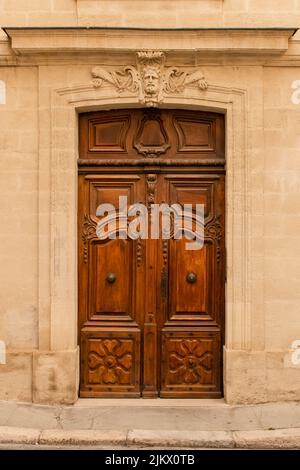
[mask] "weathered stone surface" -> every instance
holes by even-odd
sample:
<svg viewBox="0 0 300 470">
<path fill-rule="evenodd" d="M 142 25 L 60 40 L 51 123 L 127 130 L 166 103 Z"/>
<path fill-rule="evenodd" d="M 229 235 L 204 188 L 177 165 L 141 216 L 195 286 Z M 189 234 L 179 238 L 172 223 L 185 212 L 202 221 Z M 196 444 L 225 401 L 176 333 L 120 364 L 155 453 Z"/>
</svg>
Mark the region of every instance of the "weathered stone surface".
<svg viewBox="0 0 300 470">
<path fill-rule="evenodd" d="M 298 449 L 300 445 L 300 429 L 263 430 L 230 432 L 226 431 L 198 431 L 191 433 L 184 430 L 179 431 L 143 430 L 134 429 L 127 432 L 118 431 L 72 430 L 47 430 L 41 431 L 37 429 L 8 427 L 2 426 L 0 430 L 0 444 L 20 444 L 41 446 L 45 445 L 66 447 L 71 446 L 92 446 L 96 445 L 105 446 L 112 446 L 162 448 L 211 448 L 228 449 L 232 448 L 251 449 Z"/>
<path fill-rule="evenodd" d="M 257 0 L 225 0 L 191 0 L 187 1 L 179 0 L 154 0 L 143 2 L 139 0 L 115 0 L 110 2 L 101 0 L 56 0 L 52 1 L 48 0 L 3 0 L 1 4 L 1 19 L 4 26 L 58 26 L 70 26 L 74 25 L 88 26 L 171 27 L 197 27 L 201 24 L 207 27 L 228 27 L 241 26 L 256 27 L 268 25 L 273 26 L 279 22 L 283 25 L 295 27 L 299 20 L 299 4 L 293 0 L 287 0 L 283 3 L 279 0 L 273 0 L 261 2 Z"/>
<path fill-rule="evenodd" d="M 264 431 L 258 430 L 254 431 L 240 432 L 234 432 L 233 436 L 236 448 L 257 449 L 299 449 L 300 445 L 300 428 L 297 429 L 287 429 Z"/>
<path fill-rule="evenodd" d="M 216 431 L 194 431 L 192 432 L 183 430 L 173 431 L 163 431 L 157 430 L 153 431 L 143 430 L 131 430 L 128 434 L 127 441 L 128 445 L 137 445 L 153 447 L 173 447 L 178 448 L 178 447 L 201 448 L 231 448 L 235 445 L 230 432 Z"/>
<path fill-rule="evenodd" d="M 107 430 L 103 431 L 97 430 L 60 430 L 56 429 L 54 430 L 46 430 L 42 431 L 39 441 L 40 444 L 44 444 L 53 445 L 57 444 L 64 445 L 85 445 L 83 444 L 93 445 L 97 444 L 124 445 L 126 444 L 126 437 L 127 433 L 123 431 L 117 431 Z"/>
<path fill-rule="evenodd" d="M 33 357 L 33 401 L 36 403 L 44 403 L 49 404 L 58 403 L 71 404 L 76 401 L 78 392 L 78 350 L 70 351 L 48 352 L 34 352 Z"/>
<path fill-rule="evenodd" d="M 39 440 L 40 432 L 38 429 L 22 428 L 4 426 L 0 426 L 0 443 L 14 443 L 33 444 L 37 444 Z"/>
<path fill-rule="evenodd" d="M 53 405 L 41 405 L 9 401 L 0 401 L 0 426 L 10 426 L 46 429 L 87 430 L 112 431 L 116 430 L 126 432 L 130 429 L 143 429 L 149 431 L 159 430 L 166 432 L 170 430 L 175 431 L 187 430 L 191 433 L 202 431 L 247 431 L 289 428 L 300 428 L 300 404 L 296 402 L 270 403 L 255 405 L 246 405 L 232 406 L 225 404 L 223 400 L 192 400 L 168 399 L 160 400 L 116 399 L 97 400 L 93 399 L 79 399 L 75 406 Z"/>
<path fill-rule="evenodd" d="M 5 400 L 32 401 L 32 353 L 14 352 L 8 352 L 6 355 L 6 365 L 0 365 L 0 399 Z"/>
</svg>

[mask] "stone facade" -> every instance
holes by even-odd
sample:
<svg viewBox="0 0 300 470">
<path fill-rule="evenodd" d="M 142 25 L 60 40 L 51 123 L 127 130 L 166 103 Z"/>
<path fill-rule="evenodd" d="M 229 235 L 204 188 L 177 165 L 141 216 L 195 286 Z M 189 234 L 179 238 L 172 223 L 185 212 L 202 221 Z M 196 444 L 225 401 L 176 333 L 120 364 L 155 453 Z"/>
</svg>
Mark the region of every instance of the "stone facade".
<svg viewBox="0 0 300 470">
<path fill-rule="evenodd" d="M 144 1 L 121 0 L 0 0 L 0 110 L 0 213 L 1 217 L 0 236 L 0 340 L 6 344 L 6 362 L 0 365 L 0 399 L 31 401 L 38 403 L 75 403 L 78 390 L 77 303 L 77 241 L 76 236 L 77 141 L 78 113 L 89 110 L 143 106 L 138 93 L 129 89 L 121 91 L 109 80 L 95 87 L 95 67 L 110 73 L 135 63 L 138 50 L 160 50 L 166 55 L 166 67 L 175 66 L 191 76 L 201 69 L 207 86 L 200 88 L 195 81 L 164 96 L 157 106 L 213 110 L 226 113 L 227 193 L 226 197 L 227 225 L 226 329 L 224 389 L 227 403 L 249 403 L 300 399 L 300 363 L 296 361 L 300 335 L 300 241 L 300 94 L 297 89 L 300 78 L 300 34 L 294 31 L 300 26 L 300 0 L 177 0 Z M 162 28 L 156 31 L 123 28 L 152 28 Z M 95 26 L 103 29 L 87 29 L 83 26 Z M 173 28 L 188 28 L 178 32 Z"/>
</svg>

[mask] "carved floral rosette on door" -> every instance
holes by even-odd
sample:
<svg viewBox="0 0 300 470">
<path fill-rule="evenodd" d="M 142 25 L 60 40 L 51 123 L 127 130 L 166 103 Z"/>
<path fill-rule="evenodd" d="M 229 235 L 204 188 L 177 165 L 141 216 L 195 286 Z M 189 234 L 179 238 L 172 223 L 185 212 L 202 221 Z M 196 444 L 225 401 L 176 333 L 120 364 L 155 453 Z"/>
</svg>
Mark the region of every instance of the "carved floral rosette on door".
<svg viewBox="0 0 300 470">
<path fill-rule="evenodd" d="M 224 116 L 207 112 L 149 109 L 144 108 L 87 113 L 80 116 L 79 203 L 78 227 L 79 236 L 79 337 L 81 352 L 81 375 L 80 394 L 84 397 L 217 397 L 222 395 L 222 347 L 224 335 L 224 267 Z M 152 204 L 202 204 L 205 217 L 205 246 L 199 250 L 186 250 L 187 239 L 151 239 L 150 231 L 147 239 L 120 238 L 117 227 L 115 239 L 99 239 L 96 232 L 99 218 L 96 214 L 99 204 L 111 204 L 118 212 L 120 196 L 127 197 L 128 205 L 139 202 L 146 205 L 150 227 Z"/>
</svg>

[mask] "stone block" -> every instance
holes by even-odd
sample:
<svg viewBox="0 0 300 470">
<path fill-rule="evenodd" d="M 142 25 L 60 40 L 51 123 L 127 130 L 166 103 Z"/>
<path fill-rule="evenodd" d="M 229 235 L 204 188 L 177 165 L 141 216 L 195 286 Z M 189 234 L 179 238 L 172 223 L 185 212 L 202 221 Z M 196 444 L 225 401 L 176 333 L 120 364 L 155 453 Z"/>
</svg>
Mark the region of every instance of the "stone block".
<svg viewBox="0 0 300 470">
<path fill-rule="evenodd" d="M 77 400 L 78 394 L 78 378 L 79 364 L 78 349 L 69 351 L 35 351 L 33 354 L 33 402 L 38 403 L 53 404 L 57 403 L 66 404 L 73 404 Z"/>
<path fill-rule="evenodd" d="M 32 353 L 20 352 L 10 352 L 9 350 L 6 354 L 6 365 L 0 365 L 0 399 L 3 400 L 32 401 Z"/>
</svg>

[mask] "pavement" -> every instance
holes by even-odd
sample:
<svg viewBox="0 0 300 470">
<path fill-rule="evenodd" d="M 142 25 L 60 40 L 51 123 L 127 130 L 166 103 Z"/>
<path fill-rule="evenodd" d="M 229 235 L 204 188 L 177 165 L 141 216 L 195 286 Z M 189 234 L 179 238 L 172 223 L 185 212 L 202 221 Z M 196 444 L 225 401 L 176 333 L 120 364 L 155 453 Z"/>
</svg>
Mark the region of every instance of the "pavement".
<svg viewBox="0 0 300 470">
<path fill-rule="evenodd" d="M 196 400 L 156 399 L 152 400 L 140 399 L 81 399 L 73 406 L 51 406 L 26 403 L 0 401 L 0 449 L 6 446 L 41 448 L 69 448 L 73 446 L 82 448 L 121 449 L 164 449 L 169 448 L 208 449 L 300 449 L 300 402 L 291 402 L 233 406 L 227 404 L 222 400 Z"/>
</svg>

